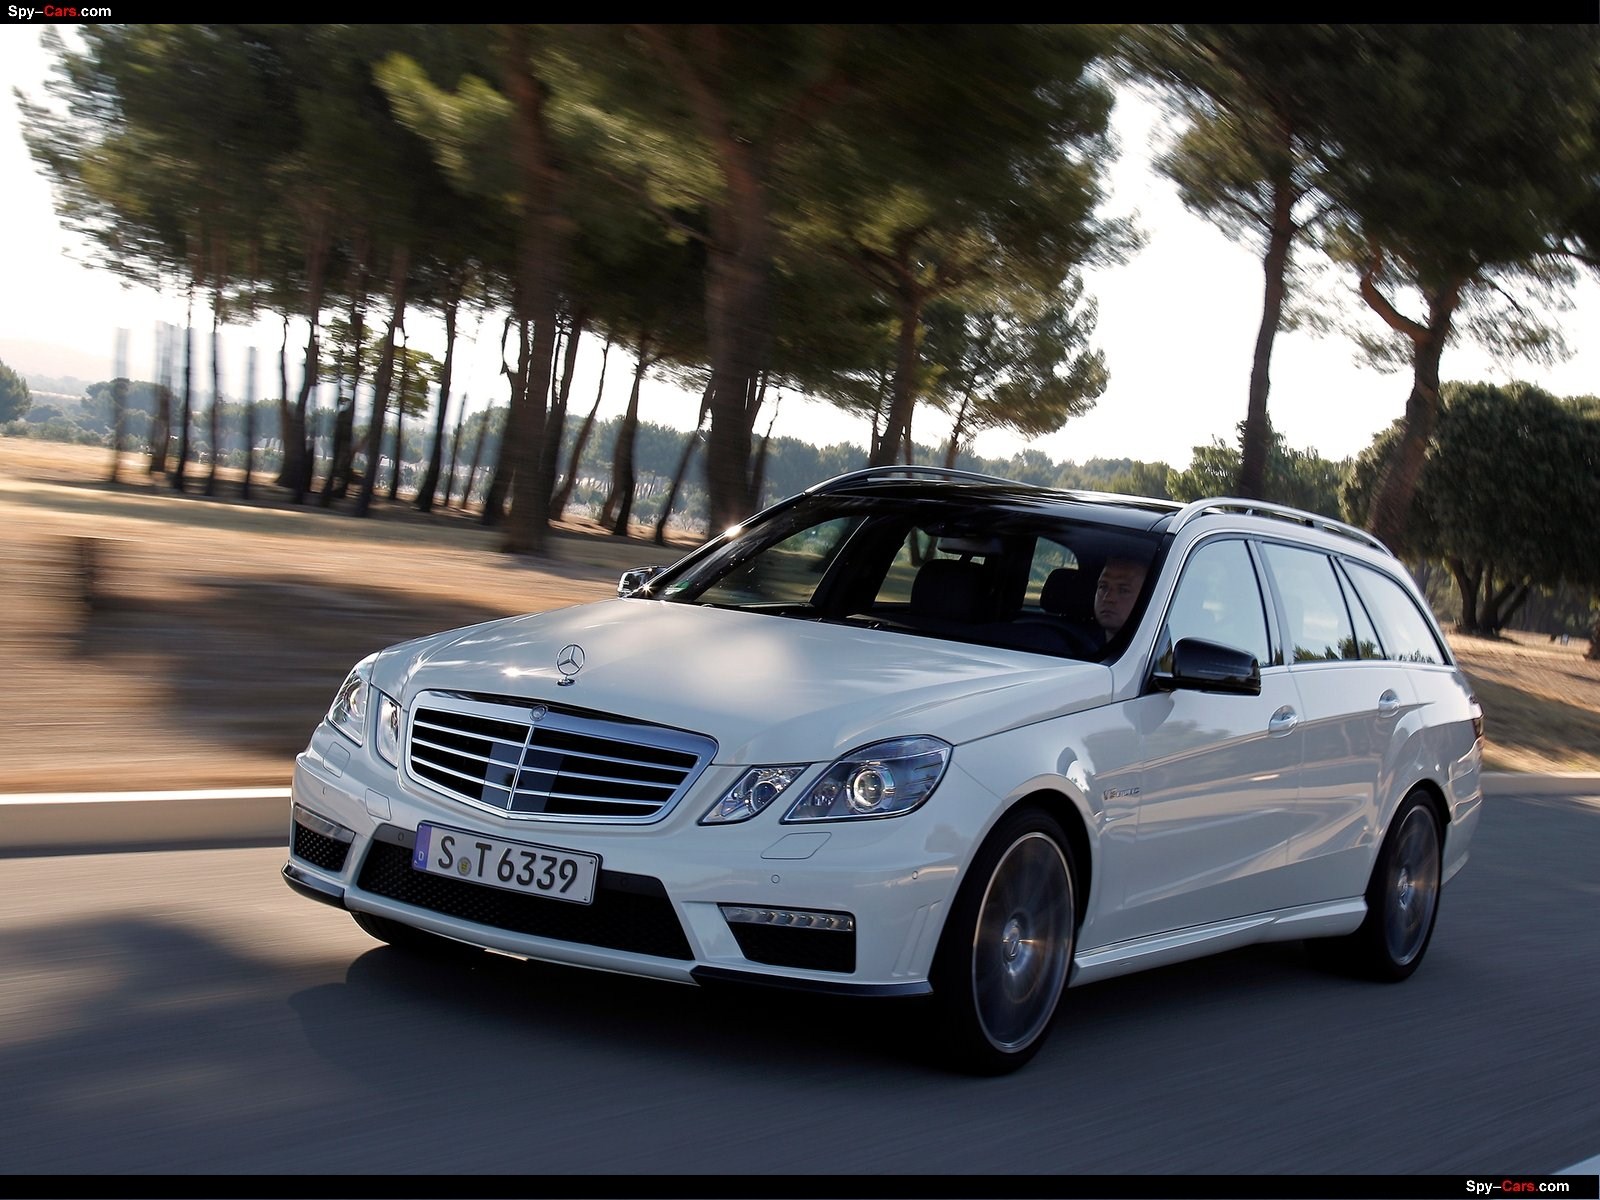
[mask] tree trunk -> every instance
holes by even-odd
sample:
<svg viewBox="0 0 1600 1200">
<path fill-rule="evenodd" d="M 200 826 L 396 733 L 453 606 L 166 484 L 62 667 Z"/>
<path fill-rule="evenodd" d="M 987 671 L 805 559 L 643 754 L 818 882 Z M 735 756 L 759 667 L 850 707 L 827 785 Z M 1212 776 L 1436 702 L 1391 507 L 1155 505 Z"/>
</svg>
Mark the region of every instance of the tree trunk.
<svg viewBox="0 0 1600 1200">
<path fill-rule="evenodd" d="M 665 530 L 670 520 L 676 501 L 695 451 L 705 440 L 704 428 L 698 427 L 687 435 L 678 465 L 654 526 L 652 539 L 654 544 L 662 546 L 666 544 Z"/>
<path fill-rule="evenodd" d="M 927 293 L 914 283 L 907 268 L 903 273 L 898 293 L 900 325 L 897 340 L 898 353 L 893 395 L 883 435 L 870 466 L 892 465 L 903 455 L 908 464 L 912 456 L 911 424 L 918 391 L 918 342 L 922 309 Z"/>
<path fill-rule="evenodd" d="M 256 438 L 256 391 L 257 349 L 253 346 L 248 349 L 247 360 L 244 423 L 244 470 L 241 495 L 245 501 L 251 498 L 251 478 L 253 467 L 253 455 Z"/>
<path fill-rule="evenodd" d="M 1508 581 L 1485 597 L 1484 614 L 1485 632 L 1493 637 L 1500 637 L 1513 616 L 1526 599 L 1529 587 L 1528 582 Z"/>
<path fill-rule="evenodd" d="M 411 358 L 402 333 L 402 344 L 399 350 L 401 362 L 400 380 L 395 407 L 396 416 L 392 458 L 393 468 L 387 498 L 392 502 L 397 501 L 403 463 L 403 425 L 410 381 Z"/>
<path fill-rule="evenodd" d="M 605 375 L 612 338 L 607 337 L 602 350 L 602 361 L 599 382 L 593 404 L 575 438 L 569 459 L 567 472 L 551 501 L 551 520 L 561 519 L 571 499 L 583 454 L 591 436 L 602 397 Z"/>
<path fill-rule="evenodd" d="M 704 427 L 709 411 L 710 391 L 709 382 L 707 388 L 703 393 L 696 428 L 687 437 L 674 475 L 654 528 L 653 541 L 655 545 L 665 545 L 665 530 L 694 452 L 705 440 Z"/>
<path fill-rule="evenodd" d="M 720 26 L 698 26 L 691 34 L 692 52 L 686 53 L 667 25 L 636 25 L 683 97 L 719 171 L 721 190 L 709 206 L 706 278 L 706 324 L 712 370 L 705 468 L 711 529 L 715 532 L 742 521 L 753 509 L 750 470 L 756 374 L 766 365 L 770 339 L 770 284 L 773 233 L 768 207 L 768 163 L 789 148 L 790 136 L 803 136 L 832 104 L 848 92 L 848 81 L 835 62 L 820 62 L 805 89 L 786 106 L 785 130 L 766 137 L 744 137 L 725 100 L 727 72 L 723 59 L 733 51 Z"/>
<path fill-rule="evenodd" d="M 480 465 L 490 422 L 494 409 L 491 405 L 485 412 L 475 440 L 473 454 L 467 475 L 461 500 L 461 507 L 464 508 L 469 504 Z"/>
<path fill-rule="evenodd" d="M 288 407 L 283 432 L 283 460 L 279 479 L 290 492 L 293 503 L 300 504 L 311 483 L 311 470 L 306 445 L 306 410 L 310 395 L 317 382 L 320 356 L 319 325 L 314 317 L 310 325 L 305 351 L 301 385 L 295 403 Z"/>
<path fill-rule="evenodd" d="M 525 407 L 522 403 L 522 395 L 526 387 L 530 349 L 530 332 L 527 320 L 508 316 L 507 325 L 502 334 L 502 370 L 511 384 L 507 416 L 498 447 L 480 519 L 486 527 L 501 524 L 505 514 L 505 507 L 515 469 L 513 425 L 520 420 Z M 519 350 L 516 368 L 512 368 L 504 361 L 504 341 L 514 319 L 519 333 Z"/>
<path fill-rule="evenodd" d="M 1263 263 L 1264 277 L 1264 305 L 1253 356 L 1247 410 L 1241 449 L 1241 466 L 1237 485 L 1239 496 L 1252 499 L 1265 499 L 1266 467 L 1270 437 L 1268 414 L 1268 395 L 1270 387 L 1270 362 L 1276 334 L 1279 329 L 1286 292 L 1286 275 L 1294 229 L 1292 211 L 1297 195 L 1289 178 L 1274 181 L 1272 222 Z M 1288 151 L 1292 132 L 1286 126 L 1282 128 L 1283 150 Z"/>
<path fill-rule="evenodd" d="M 1591 631 L 1589 648 L 1585 656 L 1588 661 L 1600 661 L 1600 606 L 1597 606 L 1597 615 L 1595 623 Z"/>
<path fill-rule="evenodd" d="M 1481 584 L 1483 572 L 1482 565 L 1476 564 L 1470 567 L 1461 559 L 1453 557 L 1446 560 L 1460 594 L 1462 607 L 1458 626 L 1465 632 L 1475 633 L 1480 631 L 1478 611 L 1478 591 Z"/>
<path fill-rule="evenodd" d="M 554 485 L 550 505 L 550 520 L 558 520 L 565 508 L 565 500 L 558 501 L 564 491 L 570 496 L 570 486 L 558 480 L 557 464 L 564 433 L 578 345 L 587 320 L 586 312 L 579 306 L 574 312 L 564 352 L 559 395 L 556 399 L 554 413 L 548 424 L 552 432 L 546 443 L 547 469 Z M 602 367 L 602 385 L 603 383 L 604 357 Z"/>
<path fill-rule="evenodd" d="M 445 354 L 440 374 L 438 406 L 433 440 L 427 469 L 416 497 L 416 506 L 420 511 L 429 512 L 433 507 L 442 471 L 448 401 L 451 387 L 460 293 L 454 286 L 444 305 L 446 336 Z M 454 469 L 454 451 L 450 459 L 452 474 Z M 459 443 L 459 422 L 457 428 L 457 443 Z"/>
<path fill-rule="evenodd" d="M 281 402 L 283 457 L 278 483 L 289 490 L 293 503 L 300 504 L 311 484 L 311 470 L 306 445 L 306 409 L 311 392 L 316 385 L 319 363 L 318 331 L 326 284 L 327 263 L 331 244 L 331 223 L 325 213 L 315 217 L 307 240 L 306 259 L 307 298 L 306 315 L 310 326 L 301 385 L 296 401 L 292 407 L 287 403 L 287 387 Z"/>
<path fill-rule="evenodd" d="M 192 285 L 188 297 L 184 338 L 183 391 L 181 411 L 182 421 L 179 443 L 177 468 L 171 478 L 171 483 L 174 490 L 181 492 L 185 491 L 185 479 L 190 448 L 190 429 L 192 410 L 193 330 L 192 321 L 193 299 Z"/>
<path fill-rule="evenodd" d="M 345 402 L 342 379 L 336 388 L 334 425 L 329 465 L 319 498 L 320 507 L 329 507 L 333 500 L 344 498 L 352 480 L 355 453 L 354 436 L 354 416 L 364 369 L 365 309 L 369 284 L 369 272 L 363 255 L 351 291 L 349 326 L 351 346 L 349 350 L 350 362 L 346 375 L 349 379 L 349 400 Z"/>
<path fill-rule="evenodd" d="M 513 106 L 512 152 L 523 201 L 518 231 L 518 282 L 525 315 L 534 323 L 533 342 L 522 399 L 526 412 L 507 429 L 510 457 L 517 473 L 502 548 L 505 553 L 542 553 L 548 536 L 553 460 L 544 454 L 541 438 L 549 438 L 546 403 L 550 388 L 560 289 L 566 249 L 558 203 L 559 170 L 553 158 L 545 108 L 546 86 L 532 74 L 529 27 L 524 25 L 501 25 L 506 55 L 505 87 Z"/>
<path fill-rule="evenodd" d="M 1437 421 L 1440 404 L 1440 362 L 1459 300 L 1461 280 L 1429 296 L 1429 318 L 1426 327 L 1409 322 L 1403 329 L 1413 340 L 1413 386 L 1407 402 L 1402 438 L 1380 473 L 1367 523 L 1369 529 L 1390 548 L 1402 554 L 1411 505 Z M 1364 280 L 1363 293 L 1372 305 L 1370 282 Z"/>
<path fill-rule="evenodd" d="M 611 495 L 606 506 L 608 512 L 615 508 L 615 520 L 610 522 L 612 535 L 624 537 L 628 536 L 636 487 L 634 456 L 639 400 L 643 376 L 651 360 L 649 356 L 649 334 L 641 334 L 639 356 L 625 413 L 619 425 L 614 448 Z"/>
<path fill-rule="evenodd" d="M 1532 584 L 1526 581 L 1520 584 L 1507 603 L 1501 616 L 1500 630 L 1510 627 L 1512 622 L 1523 608 L 1532 592 Z"/>
<path fill-rule="evenodd" d="M 944 463 L 946 468 L 954 468 L 957 460 L 973 393 L 969 388 L 964 392 L 950 436 Z"/>
<path fill-rule="evenodd" d="M 218 467 L 221 454 L 221 435 L 220 412 L 221 395 L 220 382 L 220 297 L 213 297 L 213 326 L 211 336 L 211 356 L 212 400 L 208 416 L 208 434 L 211 445 L 211 460 L 204 489 L 204 495 L 211 496 L 216 492 Z"/>
<path fill-rule="evenodd" d="M 150 437 L 150 454 L 148 470 L 151 475 L 165 473 L 169 447 L 171 415 L 170 364 L 171 327 L 162 322 L 157 325 L 156 339 L 157 349 L 156 358 L 157 362 L 154 413 Z"/>
<path fill-rule="evenodd" d="M 334 433 L 334 452 L 323 492 L 325 506 L 335 499 L 342 499 L 353 482 L 355 450 L 355 413 L 365 366 L 364 341 L 365 337 L 364 310 L 357 309 L 351 324 L 353 343 L 348 378 L 348 401 L 338 397 Z"/>
<path fill-rule="evenodd" d="M 757 508 L 762 507 L 762 498 L 773 430 L 778 415 L 779 401 L 775 401 L 767 429 L 756 452 L 752 473 L 752 490 L 753 502 Z M 768 374 L 764 371 L 761 377 L 761 392 L 764 394 L 768 384 Z"/>
<path fill-rule="evenodd" d="M 353 436 L 353 428 L 347 431 L 344 424 L 347 406 L 345 402 L 346 385 L 350 378 L 351 365 L 347 361 L 348 350 L 342 350 L 335 356 L 333 381 L 334 409 L 329 436 L 330 442 L 326 468 L 318 494 L 318 507 L 329 508 L 338 485 L 341 459 L 350 454 L 350 440 Z M 353 387 L 350 391 L 352 410 L 355 393 Z"/>
<path fill-rule="evenodd" d="M 121 460 L 126 440 L 127 380 L 127 330 L 118 329 L 114 341 L 114 366 L 110 399 L 112 408 L 113 441 L 109 480 L 113 484 L 120 482 Z"/>
<path fill-rule="evenodd" d="M 540 474 L 550 480 L 552 501 L 557 481 L 559 461 L 565 430 L 568 390 L 560 381 L 560 373 L 553 364 L 566 358 L 563 347 L 570 351 L 577 343 L 569 331 L 563 332 L 559 327 L 552 350 L 552 366 L 545 431 L 540 450 Z M 570 362 L 565 369 L 570 373 Z M 549 504 L 547 499 L 547 522 Z"/>
<path fill-rule="evenodd" d="M 753 512 L 754 502 L 750 487 L 753 415 L 750 406 L 756 375 L 765 358 L 768 335 L 770 233 L 764 202 L 752 166 L 748 164 L 729 181 L 729 198 L 711 209 L 713 237 L 707 252 L 707 322 L 712 361 L 710 425 L 706 443 L 706 478 L 712 532 L 737 524 Z"/>
<path fill-rule="evenodd" d="M 387 326 L 374 385 L 373 412 L 367 439 L 367 460 L 355 509 L 355 515 L 365 517 L 369 513 L 378 475 L 385 415 L 392 383 L 396 333 L 403 329 L 409 271 L 409 247 L 397 247 L 392 260 L 390 285 L 392 300 L 391 316 Z"/>
<path fill-rule="evenodd" d="M 287 453 L 286 440 L 285 414 L 287 410 L 285 398 L 288 394 L 288 354 L 289 336 L 291 321 L 289 316 L 285 315 L 282 319 L 282 331 L 278 364 L 279 370 L 279 406 L 280 476 L 284 457 Z"/>
<path fill-rule="evenodd" d="M 458 416 L 451 444 L 447 473 L 444 479 L 444 492 L 441 503 L 442 508 L 449 509 L 456 481 L 468 402 L 469 397 L 464 394 L 461 402 L 458 406 Z"/>
</svg>

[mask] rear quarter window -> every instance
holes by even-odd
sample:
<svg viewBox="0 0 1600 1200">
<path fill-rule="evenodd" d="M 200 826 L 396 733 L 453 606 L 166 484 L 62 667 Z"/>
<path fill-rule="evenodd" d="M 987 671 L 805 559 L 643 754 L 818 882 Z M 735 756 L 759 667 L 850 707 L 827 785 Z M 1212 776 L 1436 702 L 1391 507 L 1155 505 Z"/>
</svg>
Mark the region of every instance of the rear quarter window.
<svg viewBox="0 0 1600 1200">
<path fill-rule="evenodd" d="M 1401 584 L 1380 572 L 1360 564 L 1348 563 L 1348 574 L 1362 602 L 1376 625 L 1386 658 L 1398 661 L 1431 664 L 1445 664 L 1448 660 L 1446 652 L 1413 598 Z"/>
</svg>

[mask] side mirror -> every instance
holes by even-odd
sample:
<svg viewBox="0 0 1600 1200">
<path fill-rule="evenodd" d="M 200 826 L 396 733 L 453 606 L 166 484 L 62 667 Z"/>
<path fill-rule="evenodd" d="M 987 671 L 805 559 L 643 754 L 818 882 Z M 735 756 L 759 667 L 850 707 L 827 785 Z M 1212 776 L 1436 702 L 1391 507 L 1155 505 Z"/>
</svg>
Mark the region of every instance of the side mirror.
<svg viewBox="0 0 1600 1200">
<path fill-rule="evenodd" d="M 1172 650 L 1169 670 L 1163 671 L 1158 667 L 1152 678 L 1154 685 L 1163 690 L 1181 689 L 1251 695 L 1259 695 L 1261 690 L 1260 667 L 1257 659 L 1247 651 L 1195 638 L 1186 638 L 1178 641 Z"/>
<path fill-rule="evenodd" d="M 620 578 L 617 591 L 618 597 L 628 597 L 640 591 L 657 575 L 665 569 L 663 565 L 641 566 L 625 571 Z"/>
</svg>

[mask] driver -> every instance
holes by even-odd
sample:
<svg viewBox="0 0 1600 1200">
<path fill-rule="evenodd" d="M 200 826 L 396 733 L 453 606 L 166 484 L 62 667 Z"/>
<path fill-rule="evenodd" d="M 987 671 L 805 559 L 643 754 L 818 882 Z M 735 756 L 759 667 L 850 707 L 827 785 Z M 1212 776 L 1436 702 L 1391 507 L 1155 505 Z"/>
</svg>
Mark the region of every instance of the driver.
<svg viewBox="0 0 1600 1200">
<path fill-rule="evenodd" d="M 1144 583 L 1147 568 L 1143 563 L 1127 558 L 1113 558 L 1106 563 L 1099 576 L 1094 597 L 1094 616 L 1108 643 L 1118 634 L 1129 617 Z"/>
</svg>

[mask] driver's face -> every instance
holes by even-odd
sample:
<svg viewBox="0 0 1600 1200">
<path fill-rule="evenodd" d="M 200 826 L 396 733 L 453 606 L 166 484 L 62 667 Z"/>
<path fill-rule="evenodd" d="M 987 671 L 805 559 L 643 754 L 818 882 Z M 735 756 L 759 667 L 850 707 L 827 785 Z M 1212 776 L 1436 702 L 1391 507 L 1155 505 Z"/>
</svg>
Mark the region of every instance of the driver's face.
<svg viewBox="0 0 1600 1200">
<path fill-rule="evenodd" d="M 1143 566 L 1130 561 L 1114 560 L 1106 565 L 1099 578 L 1095 594 L 1094 611 L 1096 619 L 1109 639 L 1120 630 L 1130 614 L 1142 586 L 1146 572 Z"/>
</svg>

